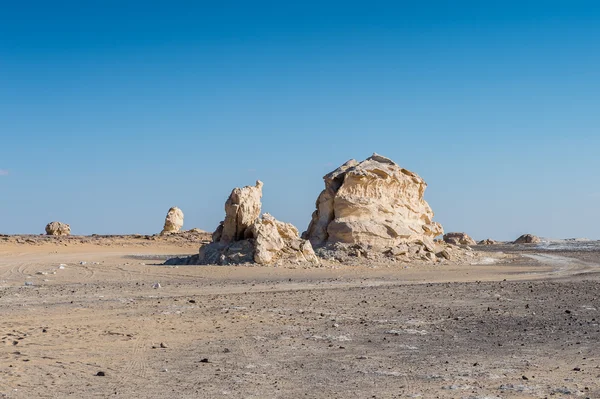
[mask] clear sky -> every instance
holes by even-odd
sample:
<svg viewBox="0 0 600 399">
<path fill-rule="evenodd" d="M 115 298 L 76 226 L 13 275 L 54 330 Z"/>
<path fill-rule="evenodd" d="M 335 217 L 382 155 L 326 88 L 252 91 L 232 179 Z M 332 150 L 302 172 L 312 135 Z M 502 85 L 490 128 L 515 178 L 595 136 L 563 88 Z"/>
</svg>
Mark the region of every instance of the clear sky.
<svg viewBox="0 0 600 399">
<path fill-rule="evenodd" d="M 513 239 L 526 231 L 546 237 L 600 237 L 600 6 L 594 1 L 397 1 L 393 2 L 261 1 L 0 1 L 0 233 L 42 233 L 46 223 L 56 219 L 71 224 L 74 234 L 154 233 L 160 231 L 168 208 L 177 204 L 185 212 L 185 227 L 213 230 L 224 215 L 223 204 L 232 188 L 264 180 L 263 211 L 305 230 L 322 186 L 322 176 L 350 158 L 362 160 L 375 151 L 420 174 L 429 184 L 426 197 L 446 231 L 465 231 L 477 238 Z"/>
</svg>

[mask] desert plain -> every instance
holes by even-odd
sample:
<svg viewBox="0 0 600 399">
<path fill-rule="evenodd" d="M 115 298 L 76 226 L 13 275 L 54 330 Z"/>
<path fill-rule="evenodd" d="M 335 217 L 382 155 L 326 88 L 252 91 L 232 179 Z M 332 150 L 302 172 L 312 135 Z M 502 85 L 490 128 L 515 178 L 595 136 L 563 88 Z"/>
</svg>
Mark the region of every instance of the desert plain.
<svg viewBox="0 0 600 399">
<path fill-rule="evenodd" d="M 0 246 L 0 398 L 366 398 L 600 398 L 600 255 L 593 251 L 547 251 L 531 245 L 473 246 L 473 262 L 417 263 L 363 261 L 352 265 L 326 260 L 318 268 L 295 265 L 163 266 L 165 258 L 196 254 L 199 242 L 209 237 L 176 235 L 168 236 L 1 236 Z"/>
</svg>

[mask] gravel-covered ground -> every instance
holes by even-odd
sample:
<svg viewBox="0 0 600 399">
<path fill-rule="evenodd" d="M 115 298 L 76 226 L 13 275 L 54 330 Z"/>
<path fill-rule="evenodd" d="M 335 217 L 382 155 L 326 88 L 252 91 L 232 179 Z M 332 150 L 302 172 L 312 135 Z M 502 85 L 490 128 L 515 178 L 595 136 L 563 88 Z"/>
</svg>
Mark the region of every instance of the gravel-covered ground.
<svg viewBox="0 0 600 399">
<path fill-rule="evenodd" d="M 15 398 L 113 398 L 298 398 L 600 398 L 600 282 L 596 268 L 598 253 L 551 253 L 547 266 L 532 258 L 516 258 L 506 265 L 466 265 L 445 270 L 443 265 L 409 269 L 379 268 L 372 265 L 318 269 L 277 269 L 258 267 L 158 267 L 140 255 L 140 246 L 124 247 L 121 241 L 118 247 L 88 245 L 56 247 L 45 245 L 0 244 L 0 397 Z M 193 245 L 184 248 L 167 243 L 146 250 L 149 260 L 162 253 L 194 253 Z"/>
</svg>

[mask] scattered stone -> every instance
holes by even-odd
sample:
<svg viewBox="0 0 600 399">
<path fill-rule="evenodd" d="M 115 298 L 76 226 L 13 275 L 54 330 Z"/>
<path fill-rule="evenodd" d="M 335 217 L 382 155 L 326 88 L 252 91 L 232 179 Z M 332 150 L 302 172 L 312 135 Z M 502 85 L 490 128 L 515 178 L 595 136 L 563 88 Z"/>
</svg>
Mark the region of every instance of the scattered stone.
<svg viewBox="0 0 600 399">
<path fill-rule="evenodd" d="M 158 289 L 161 288 L 161 284 L 157 282 L 157 284 L 156 282 L 153 286 L 154 289 Z"/>
<path fill-rule="evenodd" d="M 199 361 L 202 363 L 209 363 L 209 360 L 206 358 L 204 358 Z"/>
<path fill-rule="evenodd" d="M 177 207 L 173 207 L 169 209 L 169 210 L 165 219 L 164 225 L 163 229 L 160 234 L 162 235 L 174 233 L 178 233 L 183 226 L 184 222 L 184 215 L 181 209 Z"/>
<path fill-rule="evenodd" d="M 67 236 L 71 234 L 71 230 L 70 225 L 55 221 L 46 225 L 45 230 L 47 235 L 58 236 Z"/>
<path fill-rule="evenodd" d="M 98 371 L 96 374 L 96 376 L 104 377 L 106 375 L 104 371 Z"/>
<path fill-rule="evenodd" d="M 25 282 L 24 285 L 27 286 L 32 286 L 35 284 L 32 282 Z"/>
<path fill-rule="evenodd" d="M 160 344 L 160 348 L 164 348 L 162 349 L 167 348 L 169 347 L 165 344 L 161 342 Z"/>
</svg>

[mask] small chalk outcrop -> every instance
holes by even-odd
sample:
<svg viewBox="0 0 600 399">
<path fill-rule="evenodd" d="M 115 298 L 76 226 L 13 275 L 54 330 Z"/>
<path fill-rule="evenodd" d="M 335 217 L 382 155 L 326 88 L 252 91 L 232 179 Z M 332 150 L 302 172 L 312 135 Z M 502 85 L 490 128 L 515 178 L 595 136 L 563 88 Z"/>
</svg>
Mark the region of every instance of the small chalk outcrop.
<svg viewBox="0 0 600 399">
<path fill-rule="evenodd" d="M 534 235 L 530 234 L 524 234 L 518 238 L 512 243 L 517 244 L 530 244 L 541 243 L 541 239 L 538 237 Z"/>
<path fill-rule="evenodd" d="M 56 221 L 55 221 L 46 225 L 45 230 L 47 235 L 58 236 L 67 236 L 71 234 L 71 230 L 70 225 Z"/>
<path fill-rule="evenodd" d="M 319 265 L 320 263 L 309 241 L 300 238 L 298 231 L 293 225 L 279 221 L 267 213 L 260 215 L 263 182 L 257 181 L 255 186 L 236 188 L 232 191 L 225 205 L 225 219 L 217 228 L 212 236 L 212 242 L 201 247 L 198 255 L 186 259 L 177 258 L 167 261 L 167 264 L 212 264 L 223 265 L 249 263 L 254 263 L 264 265 L 271 265 L 280 263 L 291 264 L 302 264 Z"/>
<path fill-rule="evenodd" d="M 457 245 L 475 245 L 478 243 L 467 234 L 463 232 L 452 232 L 444 235 L 443 237 L 443 241 L 450 244 Z"/>
<path fill-rule="evenodd" d="M 169 209 L 169 210 L 165 219 L 163 230 L 161 231 L 161 235 L 176 233 L 180 232 L 181 228 L 183 227 L 184 221 L 184 215 L 181 209 L 177 207 L 173 207 Z"/>
<path fill-rule="evenodd" d="M 378 154 L 374 154 L 362 162 L 350 160 L 324 177 L 325 187 L 316 201 L 316 208 L 309 226 L 303 237 L 309 239 L 314 246 L 339 243 L 365 245 L 376 247 L 394 247 L 411 241 L 434 238 L 444 233 L 440 223 L 433 222 L 434 213 L 423 197 L 426 186 L 425 181 L 416 174 L 399 166 L 391 160 Z"/>
<path fill-rule="evenodd" d="M 489 239 L 485 239 L 478 242 L 477 245 L 498 245 L 499 243 L 500 242 L 487 238 Z"/>
</svg>

